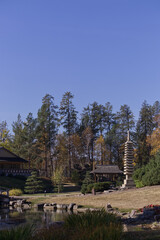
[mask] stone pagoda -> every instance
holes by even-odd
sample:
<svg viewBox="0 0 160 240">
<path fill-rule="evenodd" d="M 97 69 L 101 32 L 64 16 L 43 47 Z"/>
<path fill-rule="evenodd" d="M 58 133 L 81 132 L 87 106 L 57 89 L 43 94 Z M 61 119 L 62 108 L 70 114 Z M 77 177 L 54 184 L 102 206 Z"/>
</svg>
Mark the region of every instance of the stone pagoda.
<svg viewBox="0 0 160 240">
<path fill-rule="evenodd" d="M 131 188 L 135 187 L 135 184 L 132 178 L 133 170 L 133 157 L 134 159 L 133 152 L 133 144 L 131 140 L 130 142 L 130 135 L 128 130 L 127 141 L 126 140 L 125 145 L 124 162 L 124 175 L 126 176 L 124 182 L 124 183 L 121 188 Z"/>
</svg>

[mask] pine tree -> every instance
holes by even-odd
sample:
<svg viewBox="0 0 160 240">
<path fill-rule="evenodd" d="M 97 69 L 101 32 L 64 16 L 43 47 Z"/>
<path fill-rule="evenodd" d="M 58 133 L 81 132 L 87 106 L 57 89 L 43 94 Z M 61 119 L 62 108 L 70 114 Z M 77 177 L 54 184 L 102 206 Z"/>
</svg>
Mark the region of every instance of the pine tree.
<svg viewBox="0 0 160 240">
<path fill-rule="evenodd" d="M 112 164 L 113 158 L 113 152 L 114 140 L 113 135 L 114 131 L 112 131 L 112 129 L 114 125 L 115 121 L 114 116 L 115 118 L 115 114 L 113 112 L 113 106 L 109 103 L 111 102 L 107 102 L 105 105 L 104 115 L 104 119 L 105 131 L 104 137 L 106 145 L 107 154 L 106 159 L 109 164 Z"/>
<path fill-rule="evenodd" d="M 81 189 L 81 191 L 84 195 L 85 194 L 87 190 L 87 186 L 92 183 L 93 183 L 93 181 L 89 172 L 86 172 L 85 179 L 84 177 L 83 183 Z"/>
<path fill-rule="evenodd" d="M 119 132 L 121 136 L 121 141 L 124 142 L 126 141 L 127 133 L 127 131 L 130 131 L 130 135 L 132 135 L 135 124 L 134 120 L 134 116 L 129 106 L 125 104 L 120 107 L 120 111 L 116 114 L 116 118 L 119 125 Z"/>
<path fill-rule="evenodd" d="M 124 167 L 123 166 L 124 147 L 124 145 L 125 141 L 126 143 L 127 135 L 127 131 L 130 131 L 130 135 L 133 136 L 133 132 L 135 124 L 134 120 L 134 116 L 129 106 L 125 104 L 120 107 L 120 111 L 115 115 L 115 119 L 116 125 L 115 123 L 116 137 L 116 150 L 118 151 L 117 154 L 117 161 L 120 168 Z"/>
<path fill-rule="evenodd" d="M 57 107 L 54 103 L 54 99 L 51 95 L 47 94 L 42 100 L 42 105 L 38 112 L 36 135 L 37 137 L 36 147 L 37 145 L 38 152 L 41 157 L 42 164 L 43 162 L 44 164 L 44 168 L 46 177 L 50 175 L 51 176 L 53 172 L 53 156 L 55 144 L 57 129 L 57 121 L 58 123 L 57 114 L 57 110 L 56 112 Z"/>
<path fill-rule="evenodd" d="M 14 153 L 21 157 L 24 157 L 24 141 L 25 143 L 24 136 L 23 128 L 24 128 L 23 122 L 21 118 L 21 116 L 22 115 L 18 114 L 17 121 L 13 122 L 12 127 L 13 132 L 14 134 L 12 139 L 11 148 Z"/>
<path fill-rule="evenodd" d="M 152 134 L 152 132 L 154 128 L 153 113 L 153 109 L 151 105 L 147 104 L 147 103 L 145 100 L 140 111 L 140 115 L 137 124 L 136 129 L 137 147 L 136 153 L 137 157 L 136 161 L 140 166 L 147 163 L 148 162 L 150 157 L 151 145 L 147 143 L 147 136 Z"/>
<path fill-rule="evenodd" d="M 77 113 L 75 110 L 75 108 L 72 102 L 73 97 L 75 97 L 70 93 L 72 92 L 67 92 L 63 95 L 62 100 L 60 105 L 60 109 L 59 111 L 61 118 L 61 123 L 66 132 L 66 134 L 68 139 L 67 143 L 68 153 L 68 177 L 71 177 L 71 165 L 72 161 L 71 156 L 71 143 L 70 139 L 71 135 L 75 133 L 77 125 Z"/>
<path fill-rule="evenodd" d="M 91 152 L 91 148 L 93 140 L 93 134 L 90 126 L 87 127 L 87 129 L 86 127 L 82 133 L 82 137 L 81 137 L 84 150 L 84 154 L 86 157 L 86 163 L 90 164 L 91 165 L 92 165 Z"/>
<path fill-rule="evenodd" d="M 84 128 L 90 128 L 93 135 L 92 140 L 91 138 L 90 146 L 91 158 L 90 158 L 92 169 L 94 169 L 94 160 L 95 162 L 94 153 L 94 145 L 96 140 L 103 132 L 105 127 L 104 122 L 104 108 L 102 105 L 98 105 L 98 103 L 97 102 L 93 102 L 93 104 L 88 105 L 86 109 L 85 107 L 82 114 L 81 122 L 83 123 L 81 123 Z"/>
<path fill-rule="evenodd" d="M 35 193 L 39 193 L 44 191 L 43 183 L 42 182 L 37 176 L 37 171 L 34 171 L 30 174 L 32 175 L 28 177 L 26 181 L 24 191 L 27 193 L 33 194 Z"/>
<path fill-rule="evenodd" d="M 68 160 L 66 156 L 68 156 L 67 140 L 67 136 L 63 133 L 64 134 L 58 134 L 56 138 L 55 155 L 55 169 L 56 169 L 60 166 L 64 167 L 63 168 L 63 169 L 67 169 L 68 164 Z M 66 171 L 65 174 L 66 176 Z"/>
<path fill-rule="evenodd" d="M 35 147 L 36 139 L 36 130 L 37 120 L 33 118 L 33 117 L 32 113 L 29 113 L 27 117 L 25 122 L 23 123 L 24 125 L 23 131 L 24 137 L 24 153 L 23 155 L 26 160 L 28 160 L 29 166 L 29 168 L 35 168 L 37 166 L 36 161 L 37 156 Z"/>
</svg>

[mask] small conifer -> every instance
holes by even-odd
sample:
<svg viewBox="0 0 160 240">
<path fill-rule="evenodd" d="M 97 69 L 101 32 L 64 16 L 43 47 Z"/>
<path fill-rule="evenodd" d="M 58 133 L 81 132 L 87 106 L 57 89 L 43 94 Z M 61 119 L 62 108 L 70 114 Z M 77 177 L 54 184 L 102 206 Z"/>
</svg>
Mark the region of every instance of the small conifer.
<svg viewBox="0 0 160 240">
<path fill-rule="evenodd" d="M 37 175 L 37 171 L 34 171 L 30 174 L 32 175 L 28 177 L 25 184 L 25 189 L 23 190 L 27 193 L 31 193 L 31 194 L 35 193 L 39 193 L 44 191 L 43 182 L 39 179 Z"/>
<path fill-rule="evenodd" d="M 86 172 L 86 175 L 83 181 L 82 188 L 81 186 L 81 191 L 84 195 L 87 191 L 87 186 L 92 183 L 93 183 L 93 181 L 89 172 Z"/>
</svg>

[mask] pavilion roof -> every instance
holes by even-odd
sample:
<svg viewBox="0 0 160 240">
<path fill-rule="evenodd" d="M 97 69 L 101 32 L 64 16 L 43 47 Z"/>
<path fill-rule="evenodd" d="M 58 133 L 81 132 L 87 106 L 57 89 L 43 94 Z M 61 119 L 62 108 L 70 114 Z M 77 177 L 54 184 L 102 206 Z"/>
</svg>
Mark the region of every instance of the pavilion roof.
<svg viewBox="0 0 160 240">
<path fill-rule="evenodd" d="M 120 173 L 119 174 L 123 173 L 123 171 L 121 171 L 117 165 L 97 165 L 95 169 L 96 170 L 94 170 L 90 173 L 99 174 L 116 174 Z"/>
<path fill-rule="evenodd" d="M 28 161 L 18 156 L 7 149 L 3 147 L 0 147 L 0 163 L 5 162 L 20 163 L 27 163 Z"/>
</svg>

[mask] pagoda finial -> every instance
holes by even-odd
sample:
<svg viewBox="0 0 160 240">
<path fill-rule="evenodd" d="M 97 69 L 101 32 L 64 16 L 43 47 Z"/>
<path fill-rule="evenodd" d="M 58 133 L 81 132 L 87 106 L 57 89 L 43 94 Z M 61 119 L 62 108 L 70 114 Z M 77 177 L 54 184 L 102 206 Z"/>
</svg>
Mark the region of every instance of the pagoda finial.
<svg viewBox="0 0 160 240">
<path fill-rule="evenodd" d="M 130 133 L 128 129 L 127 134 L 127 141 L 130 141 Z"/>
</svg>

